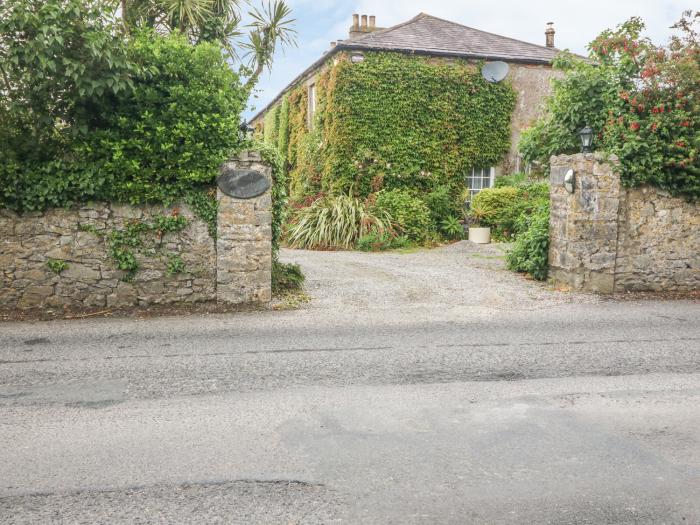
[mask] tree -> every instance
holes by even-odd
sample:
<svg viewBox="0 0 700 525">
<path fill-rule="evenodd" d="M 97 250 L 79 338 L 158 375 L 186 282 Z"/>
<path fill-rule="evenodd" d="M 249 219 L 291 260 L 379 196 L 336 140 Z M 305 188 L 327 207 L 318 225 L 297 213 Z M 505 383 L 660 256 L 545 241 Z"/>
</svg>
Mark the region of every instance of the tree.
<svg viewBox="0 0 700 525">
<path fill-rule="evenodd" d="M 61 141 L 61 137 L 67 134 L 84 134 L 104 117 L 96 108 L 105 99 L 129 89 L 133 86 L 131 78 L 138 70 L 138 66 L 127 59 L 127 46 L 119 27 L 110 16 L 105 16 L 107 5 L 100 0 L 6 0 L 0 4 L 0 135 L 8 150 L 30 154 L 50 154 L 51 144 Z"/>
<path fill-rule="evenodd" d="M 658 46 L 641 36 L 645 23 L 635 17 L 613 30 L 606 30 L 590 44 L 591 60 L 586 61 L 572 57 L 561 59 L 556 64 L 565 70 L 566 77 L 554 82 L 554 91 L 547 104 L 548 114 L 524 134 L 520 148 L 526 159 L 547 162 L 550 155 L 577 152 L 576 132 L 585 125 L 591 125 L 598 132 L 596 146 L 600 149 L 617 155 L 620 159 L 622 181 L 629 186 L 651 184 L 675 194 L 700 199 L 700 38 L 695 28 L 700 21 L 700 12 L 693 13 L 688 10 L 674 27 L 680 31 L 666 46 Z"/>
<path fill-rule="evenodd" d="M 162 32 L 178 31 L 186 35 L 193 44 L 205 41 L 218 43 L 226 49 L 231 59 L 239 58 L 237 48 L 241 48 L 248 59 L 245 71 L 249 73 L 246 85 L 246 91 L 251 92 L 265 68 L 270 67 L 276 51 L 296 44 L 295 31 L 292 27 L 295 21 L 291 16 L 291 10 L 284 0 L 264 3 L 261 8 L 254 8 L 248 13 L 252 20 L 248 27 L 247 41 L 242 41 L 240 0 L 120 0 L 118 6 L 126 27 L 132 29 L 142 26 L 150 27 Z"/>
</svg>

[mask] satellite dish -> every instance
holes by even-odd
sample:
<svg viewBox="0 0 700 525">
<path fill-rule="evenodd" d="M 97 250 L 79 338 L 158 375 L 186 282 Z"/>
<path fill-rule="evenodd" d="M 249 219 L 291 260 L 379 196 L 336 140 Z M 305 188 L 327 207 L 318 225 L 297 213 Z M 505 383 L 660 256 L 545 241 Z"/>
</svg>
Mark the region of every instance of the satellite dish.
<svg viewBox="0 0 700 525">
<path fill-rule="evenodd" d="M 509 67 L 507 63 L 499 61 L 494 62 L 489 62 L 485 64 L 482 69 L 482 75 L 486 81 L 492 83 L 496 83 L 500 82 L 505 79 L 509 72 Z"/>
</svg>

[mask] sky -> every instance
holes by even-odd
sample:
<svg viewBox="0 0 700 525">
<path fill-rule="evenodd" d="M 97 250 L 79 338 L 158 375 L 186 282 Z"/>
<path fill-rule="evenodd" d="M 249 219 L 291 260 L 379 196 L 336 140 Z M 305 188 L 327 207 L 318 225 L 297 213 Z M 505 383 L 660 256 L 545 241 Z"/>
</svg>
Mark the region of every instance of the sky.
<svg viewBox="0 0 700 525">
<path fill-rule="evenodd" d="M 269 102 L 292 80 L 320 57 L 330 46 L 330 42 L 347 38 L 353 13 L 377 15 L 377 26 L 388 27 L 406 21 L 423 12 L 482 30 L 542 45 L 545 41 L 544 31 L 547 22 L 554 22 L 556 31 L 556 47 L 587 55 L 586 47 L 602 30 L 613 27 L 633 16 L 641 16 L 647 24 L 647 34 L 657 43 L 664 43 L 672 32 L 669 27 L 681 17 L 682 11 L 697 7 L 696 0 L 456 0 L 409 0 L 393 1 L 371 0 L 287 0 L 296 21 L 298 47 L 277 53 L 271 72 L 264 72 L 258 85 L 257 99 L 252 99 L 246 115 L 250 117 Z M 255 5 L 260 0 L 251 0 Z"/>
</svg>

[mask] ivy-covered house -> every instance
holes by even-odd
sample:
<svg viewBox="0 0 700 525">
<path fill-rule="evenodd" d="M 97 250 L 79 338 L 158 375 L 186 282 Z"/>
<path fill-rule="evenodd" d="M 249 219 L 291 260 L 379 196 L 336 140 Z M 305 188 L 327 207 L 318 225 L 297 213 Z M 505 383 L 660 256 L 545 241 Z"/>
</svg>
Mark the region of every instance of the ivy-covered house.
<svg viewBox="0 0 700 525">
<path fill-rule="evenodd" d="M 329 51 L 296 78 L 277 97 L 250 121 L 267 142 L 275 144 L 287 163 L 291 200 L 298 205 L 313 202 L 318 196 L 350 191 L 366 199 L 380 191 L 405 188 L 425 195 L 448 194 L 456 206 L 481 189 L 492 186 L 496 175 L 520 170 L 516 147 L 519 134 L 541 114 L 543 98 L 549 93 L 552 61 L 558 53 L 554 46 L 554 29 L 548 25 L 544 47 L 481 31 L 423 13 L 407 22 L 385 29 L 376 27 L 375 17 L 353 15 L 349 38 L 332 43 Z M 509 74 L 503 82 L 487 82 L 480 73 L 484 62 L 501 61 L 509 64 Z"/>
</svg>

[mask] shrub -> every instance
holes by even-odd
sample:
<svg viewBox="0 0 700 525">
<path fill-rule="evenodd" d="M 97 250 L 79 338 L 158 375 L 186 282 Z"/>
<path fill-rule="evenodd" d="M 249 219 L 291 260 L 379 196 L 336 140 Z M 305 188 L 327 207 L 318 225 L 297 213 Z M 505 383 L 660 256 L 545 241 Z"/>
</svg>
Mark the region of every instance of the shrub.
<svg viewBox="0 0 700 525">
<path fill-rule="evenodd" d="M 274 260 L 272 268 L 272 292 L 277 295 L 288 292 L 297 291 L 302 289 L 305 277 L 301 270 L 300 266 L 296 264 L 286 264 Z"/>
<path fill-rule="evenodd" d="M 589 45 L 592 60 L 586 61 L 568 56 L 557 61 L 555 65 L 566 72 L 564 79 L 554 81 L 554 93 L 547 103 L 548 115 L 523 135 L 520 149 L 526 159 L 547 163 L 550 155 L 578 152 L 577 131 L 588 124 L 597 132 L 595 147 L 619 156 L 621 181 L 628 186 L 650 184 L 675 194 L 694 199 L 700 198 L 700 34 L 694 26 L 700 22 L 700 11 L 693 15 L 689 10 L 675 27 L 683 34 L 674 36 L 666 47 L 658 46 L 640 35 L 645 27 L 640 18 L 633 18 L 613 30 L 606 30 Z"/>
<path fill-rule="evenodd" d="M 433 190 L 425 195 L 422 200 L 424 201 L 429 210 L 433 224 L 438 225 L 462 214 L 464 202 L 460 198 L 459 192 L 449 186 L 445 185 Z"/>
<path fill-rule="evenodd" d="M 373 231 L 380 232 L 392 231 L 392 222 L 391 217 L 387 212 L 380 209 L 374 210 L 358 199 L 350 195 L 340 195 L 320 199 L 308 207 L 298 211 L 292 225 L 287 232 L 287 240 L 291 246 L 298 248 L 317 249 L 351 249 L 355 247 L 358 239 Z"/>
<path fill-rule="evenodd" d="M 524 181 L 517 187 L 503 187 L 483 190 L 475 196 L 472 205 L 472 215 L 477 215 L 482 225 L 492 227 L 494 239 L 508 241 L 521 232 L 522 223 L 520 218 L 531 213 L 543 205 L 549 204 L 549 185 L 545 183 L 535 183 Z"/>
<path fill-rule="evenodd" d="M 449 239 L 459 239 L 463 237 L 464 233 L 464 229 L 462 224 L 457 218 L 453 217 L 448 217 L 440 223 L 440 229 L 443 234 Z"/>
<path fill-rule="evenodd" d="M 389 215 L 394 221 L 398 230 L 408 237 L 411 241 L 421 242 L 425 240 L 429 232 L 434 229 L 434 225 L 431 219 L 430 211 L 425 203 L 419 198 L 415 196 L 408 190 L 396 189 L 392 190 L 383 190 L 376 194 L 376 207 Z"/>
<path fill-rule="evenodd" d="M 382 232 L 373 231 L 357 239 L 357 250 L 366 252 L 377 251 L 381 251 L 404 248 L 410 246 L 411 242 L 406 236 L 397 236 L 388 231 Z"/>
<path fill-rule="evenodd" d="M 159 36 L 154 33 L 141 33 L 128 40 L 127 61 L 135 65 L 127 76 L 131 88 L 112 92 L 96 89 L 91 99 L 79 90 L 64 102 L 79 106 L 89 103 L 89 113 L 95 117 L 82 124 L 82 120 L 69 118 L 61 130 L 59 139 L 53 139 L 45 154 L 35 145 L 28 154 L 20 139 L 28 141 L 31 137 L 16 121 L 25 113 L 18 114 L 14 105 L 0 104 L 0 129 L 9 121 L 9 130 L 3 131 L 16 138 L 0 151 L 0 206 L 20 211 L 67 206 L 88 200 L 102 200 L 133 203 L 174 201 L 193 190 L 213 183 L 220 163 L 239 147 L 238 129 L 243 97 L 238 77 L 228 66 L 218 45 L 204 43 L 193 47 L 182 35 Z M 27 64 L 26 77 L 44 75 L 43 70 L 32 71 Z M 60 83 L 55 86 L 59 100 L 66 96 Z M 57 30 L 57 38 L 69 36 Z"/>
<path fill-rule="evenodd" d="M 485 189 L 475 195 L 471 203 L 470 209 L 472 216 L 478 216 L 480 225 L 490 227 L 494 230 L 493 234 L 496 238 L 500 235 L 508 235 L 508 227 L 512 221 L 510 211 L 517 202 L 520 194 L 517 188 L 511 187 Z"/>
<path fill-rule="evenodd" d="M 528 176 L 523 173 L 514 173 L 510 175 L 500 176 L 495 179 L 494 188 L 508 187 L 517 187 L 521 185 L 526 184 L 529 182 Z"/>
<path fill-rule="evenodd" d="M 518 229 L 523 232 L 518 236 L 512 249 L 507 255 L 507 265 L 510 270 L 527 273 L 537 280 L 546 280 L 548 272 L 549 226 L 549 204 L 543 204 L 532 214 L 522 215 L 519 220 Z"/>
</svg>

